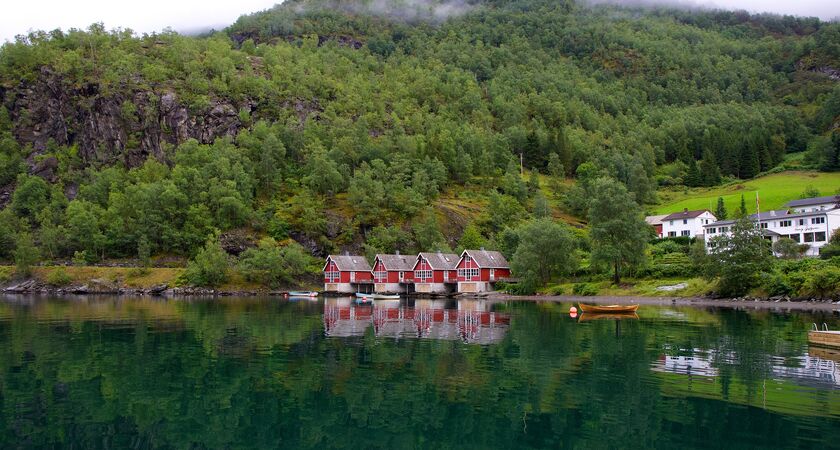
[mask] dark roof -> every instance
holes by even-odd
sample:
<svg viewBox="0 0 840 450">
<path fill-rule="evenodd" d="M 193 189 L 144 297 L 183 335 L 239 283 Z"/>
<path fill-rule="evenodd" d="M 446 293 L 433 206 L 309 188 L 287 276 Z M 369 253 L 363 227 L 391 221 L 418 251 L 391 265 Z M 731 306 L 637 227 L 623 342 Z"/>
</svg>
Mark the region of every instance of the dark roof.
<svg viewBox="0 0 840 450">
<path fill-rule="evenodd" d="M 815 197 L 803 199 L 794 200 L 787 203 L 786 202 L 786 206 L 791 207 L 798 207 L 803 206 L 823 204 L 830 203 L 840 203 L 840 196 L 835 195 L 833 196 Z"/>
<path fill-rule="evenodd" d="M 670 214 L 661 219 L 663 221 L 689 219 L 695 218 L 705 213 L 710 211 L 705 209 L 703 210 L 687 210 L 675 213 Z"/>
<path fill-rule="evenodd" d="M 349 255 L 329 255 L 327 259 L 331 259 L 336 265 L 339 271 L 372 271 L 370 265 L 363 256 Z"/>
<path fill-rule="evenodd" d="M 436 253 L 425 253 L 421 252 L 418 256 L 418 260 L 421 257 L 427 260 L 433 270 L 455 270 L 460 259 L 456 254 L 447 254 L 438 252 Z"/>
<path fill-rule="evenodd" d="M 396 254 L 377 254 L 375 257 L 381 261 L 387 270 L 396 271 L 412 271 L 416 261 L 416 257 Z"/>
<path fill-rule="evenodd" d="M 480 268 L 502 268 L 507 269 L 511 267 L 503 255 L 497 251 L 489 251 L 481 249 L 482 250 L 464 250 L 461 256 L 463 258 L 464 254 L 466 254 L 473 258 Z"/>
</svg>

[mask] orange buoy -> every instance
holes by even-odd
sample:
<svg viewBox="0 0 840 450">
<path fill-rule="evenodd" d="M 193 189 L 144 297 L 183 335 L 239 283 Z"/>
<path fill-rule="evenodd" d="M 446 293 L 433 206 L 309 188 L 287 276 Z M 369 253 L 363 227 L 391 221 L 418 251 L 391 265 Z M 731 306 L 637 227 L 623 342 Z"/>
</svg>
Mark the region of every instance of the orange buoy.
<svg viewBox="0 0 840 450">
<path fill-rule="evenodd" d="M 575 306 L 571 306 L 569 311 L 571 315 L 572 314 L 576 314 L 577 312 L 577 308 Z"/>
</svg>

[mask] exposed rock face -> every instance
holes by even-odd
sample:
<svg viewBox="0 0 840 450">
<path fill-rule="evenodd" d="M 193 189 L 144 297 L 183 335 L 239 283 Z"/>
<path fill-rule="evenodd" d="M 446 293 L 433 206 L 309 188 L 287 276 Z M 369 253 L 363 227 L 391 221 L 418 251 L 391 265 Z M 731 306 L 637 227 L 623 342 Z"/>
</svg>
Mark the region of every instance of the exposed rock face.
<svg viewBox="0 0 840 450">
<path fill-rule="evenodd" d="M 191 138 L 207 144 L 219 137 L 235 135 L 242 126 L 239 116 L 239 110 L 251 111 L 252 104 L 236 105 L 227 100 L 215 99 L 203 111 L 191 112 L 172 91 L 119 90 L 132 93 L 102 93 L 98 85 L 75 86 L 45 66 L 35 81 L 30 83 L 24 82 L 6 92 L 0 92 L 15 124 L 15 136 L 22 145 L 31 145 L 37 155 L 43 153 L 51 140 L 60 145 L 78 145 L 78 155 L 87 163 L 109 163 L 121 162 L 130 167 L 141 165 L 150 154 L 162 159 L 164 143 L 177 145 Z M 43 160 L 36 167 L 31 157 L 30 166 L 36 174 L 48 179 L 54 178 L 57 161 Z"/>
</svg>

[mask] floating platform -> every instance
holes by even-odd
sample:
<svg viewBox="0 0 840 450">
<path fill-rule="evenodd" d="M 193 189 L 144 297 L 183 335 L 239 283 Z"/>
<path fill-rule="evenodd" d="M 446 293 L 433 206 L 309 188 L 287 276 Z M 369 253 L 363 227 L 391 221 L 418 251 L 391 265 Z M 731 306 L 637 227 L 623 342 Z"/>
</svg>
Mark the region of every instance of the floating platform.
<svg viewBox="0 0 840 450">
<path fill-rule="evenodd" d="M 808 340 L 811 345 L 834 348 L 840 349 L 840 331 L 826 331 L 824 330 L 820 331 L 812 330 L 808 332 Z"/>
</svg>

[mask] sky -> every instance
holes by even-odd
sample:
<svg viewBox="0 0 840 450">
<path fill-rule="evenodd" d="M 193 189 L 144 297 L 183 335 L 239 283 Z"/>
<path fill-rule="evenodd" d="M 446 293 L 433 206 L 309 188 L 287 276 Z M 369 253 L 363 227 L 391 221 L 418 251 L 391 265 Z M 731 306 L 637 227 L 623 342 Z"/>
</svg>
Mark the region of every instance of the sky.
<svg viewBox="0 0 840 450">
<path fill-rule="evenodd" d="M 3 6 L 0 16 L 0 42 L 13 39 L 17 34 L 25 34 L 31 30 L 45 30 L 77 28 L 85 28 L 92 23 L 103 22 L 106 28 L 128 28 L 140 33 L 151 33 L 169 27 L 177 31 L 186 33 L 206 30 L 212 28 L 220 29 L 232 23 L 241 15 L 269 8 L 280 0 L 146 0 L 138 1 L 110 0 L 30 0 L 26 1 L 13 1 Z M 820 17 L 825 20 L 840 18 L 840 0 L 645 0 L 651 3 L 664 3 L 668 1 L 696 6 L 705 5 L 727 9 L 745 9 L 752 12 L 769 12 Z M 622 3 L 622 0 L 611 0 L 612 3 Z"/>
</svg>

